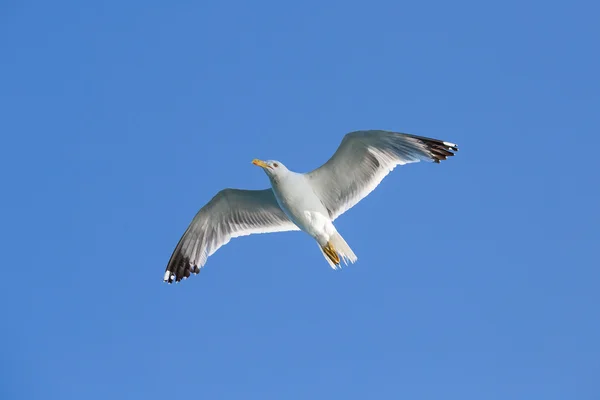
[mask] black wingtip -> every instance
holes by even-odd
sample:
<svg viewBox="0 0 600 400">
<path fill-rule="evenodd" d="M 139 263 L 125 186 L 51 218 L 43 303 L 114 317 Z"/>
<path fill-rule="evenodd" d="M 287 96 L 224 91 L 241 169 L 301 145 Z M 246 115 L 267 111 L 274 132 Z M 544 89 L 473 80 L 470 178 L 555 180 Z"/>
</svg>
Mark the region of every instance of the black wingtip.
<svg viewBox="0 0 600 400">
<path fill-rule="evenodd" d="M 168 264 L 164 274 L 163 281 L 171 285 L 173 282 L 178 283 L 183 280 L 189 278 L 193 274 L 197 274 L 200 272 L 200 268 L 196 265 L 192 263 L 189 257 L 185 257 L 180 253 L 179 249 L 176 249 L 173 254 Z"/>
<path fill-rule="evenodd" d="M 414 138 L 422 142 L 427 148 L 429 155 L 434 162 L 439 164 L 442 161 L 446 159 L 455 155 L 453 152 L 457 152 L 459 150 L 457 145 L 453 143 L 440 140 L 436 139 L 429 138 L 416 136 L 411 136 Z"/>
</svg>

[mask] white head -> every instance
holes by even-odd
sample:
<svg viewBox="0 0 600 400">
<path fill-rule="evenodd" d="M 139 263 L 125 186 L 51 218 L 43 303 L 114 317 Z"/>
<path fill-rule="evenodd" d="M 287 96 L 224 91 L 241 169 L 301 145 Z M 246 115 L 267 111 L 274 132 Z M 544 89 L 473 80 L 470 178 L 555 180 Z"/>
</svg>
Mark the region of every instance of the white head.
<svg viewBox="0 0 600 400">
<path fill-rule="evenodd" d="M 263 161 L 255 158 L 252 162 L 253 164 L 263 168 L 269 179 L 276 180 L 280 177 L 290 171 L 280 162 L 275 160 L 269 160 Z"/>
</svg>

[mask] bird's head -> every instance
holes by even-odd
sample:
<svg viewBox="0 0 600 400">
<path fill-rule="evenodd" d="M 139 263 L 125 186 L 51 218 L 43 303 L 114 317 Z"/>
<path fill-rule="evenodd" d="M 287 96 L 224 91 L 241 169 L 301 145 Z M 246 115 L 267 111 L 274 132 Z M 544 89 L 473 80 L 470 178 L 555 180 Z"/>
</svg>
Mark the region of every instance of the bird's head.
<svg viewBox="0 0 600 400">
<path fill-rule="evenodd" d="M 266 161 L 255 159 L 252 162 L 253 164 L 262 168 L 270 179 L 274 179 L 282 175 L 289 171 L 281 162 L 274 160 L 266 160 Z"/>
</svg>

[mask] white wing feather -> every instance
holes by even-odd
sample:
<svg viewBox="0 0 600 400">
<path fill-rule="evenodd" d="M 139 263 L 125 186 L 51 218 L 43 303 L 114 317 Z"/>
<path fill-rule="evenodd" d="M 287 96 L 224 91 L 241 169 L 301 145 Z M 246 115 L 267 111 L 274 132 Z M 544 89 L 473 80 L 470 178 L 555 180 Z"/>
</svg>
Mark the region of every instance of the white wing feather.
<svg viewBox="0 0 600 400">
<path fill-rule="evenodd" d="M 434 139 L 401 133 L 377 130 L 357 131 L 346 134 L 337 150 L 327 162 L 317 169 L 306 174 L 310 181 L 314 191 L 328 210 L 330 218 L 333 220 L 356 204 L 376 188 L 379 184 L 396 166 L 421 161 L 428 161 L 439 162 L 454 154 L 458 149 L 455 144 Z"/>
<path fill-rule="evenodd" d="M 271 189 L 255 190 L 224 189 L 216 195 L 197 213 L 177 245 L 166 268 L 164 280 L 169 283 L 189 277 L 191 273 L 197 274 L 211 255 L 233 238 L 252 234 L 300 230 L 286 215 L 279 206 Z"/>
</svg>

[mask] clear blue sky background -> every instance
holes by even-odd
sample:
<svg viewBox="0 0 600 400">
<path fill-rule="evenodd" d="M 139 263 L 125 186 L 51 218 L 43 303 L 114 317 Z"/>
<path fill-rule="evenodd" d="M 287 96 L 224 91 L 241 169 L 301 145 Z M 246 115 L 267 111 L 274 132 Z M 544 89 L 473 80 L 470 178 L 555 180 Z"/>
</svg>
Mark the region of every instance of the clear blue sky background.
<svg viewBox="0 0 600 400">
<path fill-rule="evenodd" d="M 209 399 L 600 399 L 599 231 L 600 65 L 597 1 L 416 2 L 144 1 L 4 1 L 0 3 L 0 74 L 3 282 L 1 292 L 0 399 L 204 398 Z M 276 158 L 298 172 L 311 170 L 331 156 L 345 133 L 359 129 L 395 129 L 459 143 L 460 153 L 441 165 L 419 163 L 396 169 L 372 195 L 338 220 L 337 226 L 359 257 L 358 263 L 339 272 L 330 269 L 310 238 L 298 232 L 237 238 L 211 257 L 203 273 L 176 286 L 162 284 L 163 271 L 173 248 L 196 211 L 223 187 L 264 188 L 269 184 L 263 172 L 249 163 L 254 158 Z"/>
</svg>

